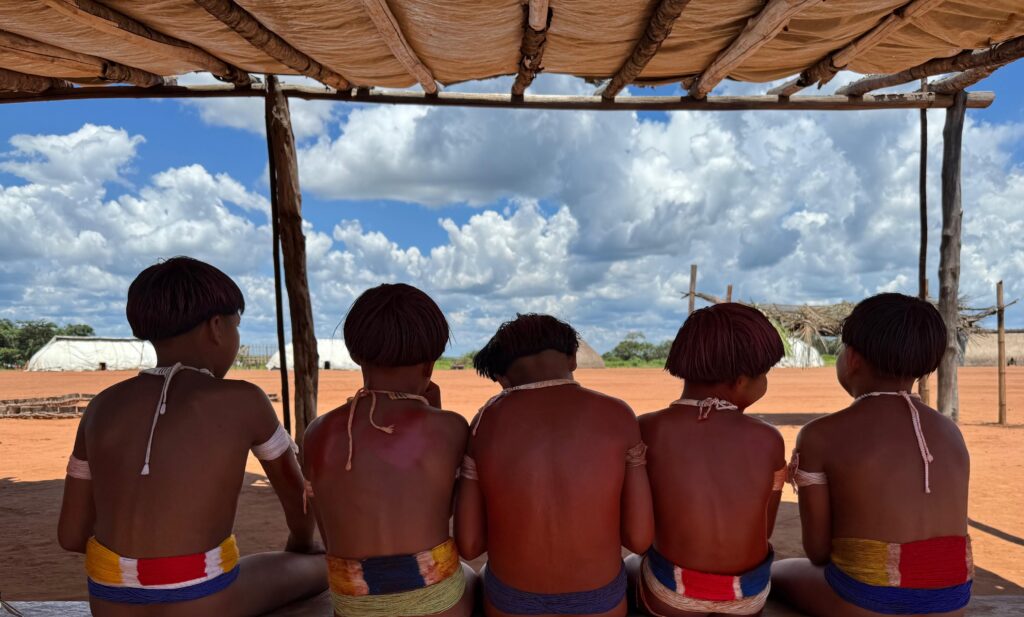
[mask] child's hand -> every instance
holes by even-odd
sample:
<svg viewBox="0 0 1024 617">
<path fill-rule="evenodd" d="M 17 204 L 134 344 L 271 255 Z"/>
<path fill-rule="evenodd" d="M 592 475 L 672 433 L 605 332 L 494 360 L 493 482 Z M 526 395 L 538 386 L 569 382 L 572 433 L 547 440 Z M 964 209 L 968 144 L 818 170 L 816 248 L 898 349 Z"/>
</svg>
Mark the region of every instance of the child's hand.
<svg viewBox="0 0 1024 617">
<path fill-rule="evenodd" d="M 323 545 L 316 538 L 311 538 L 307 540 L 300 540 L 290 534 L 284 551 L 288 552 L 306 554 L 324 554 L 326 551 Z"/>
<path fill-rule="evenodd" d="M 435 382 L 431 381 L 423 395 L 427 400 L 430 406 L 440 409 L 442 405 L 441 402 L 441 395 L 439 386 Z"/>
</svg>

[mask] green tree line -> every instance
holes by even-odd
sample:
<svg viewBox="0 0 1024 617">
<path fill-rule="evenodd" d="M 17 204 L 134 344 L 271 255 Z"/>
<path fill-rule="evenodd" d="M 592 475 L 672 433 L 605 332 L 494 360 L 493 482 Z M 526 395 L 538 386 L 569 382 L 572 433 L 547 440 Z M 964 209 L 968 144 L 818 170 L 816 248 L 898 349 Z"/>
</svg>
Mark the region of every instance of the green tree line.
<svg viewBox="0 0 1024 617">
<path fill-rule="evenodd" d="M 608 367 L 630 366 L 645 367 L 662 367 L 668 356 L 672 341 L 666 340 L 659 343 L 653 343 L 647 340 L 645 335 L 638 331 L 633 331 L 626 334 L 625 338 L 621 341 L 611 350 L 601 356 Z"/>
<path fill-rule="evenodd" d="M 40 349 L 53 337 L 57 335 L 74 336 L 93 336 L 95 332 L 91 326 L 84 324 L 69 324 L 62 327 L 52 322 L 44 320 L 14 321 L 7 319 L 0 319 L 0 367 L 9 368 L 20 367 L 27 363 L 33 354 Z"/>
</svg>

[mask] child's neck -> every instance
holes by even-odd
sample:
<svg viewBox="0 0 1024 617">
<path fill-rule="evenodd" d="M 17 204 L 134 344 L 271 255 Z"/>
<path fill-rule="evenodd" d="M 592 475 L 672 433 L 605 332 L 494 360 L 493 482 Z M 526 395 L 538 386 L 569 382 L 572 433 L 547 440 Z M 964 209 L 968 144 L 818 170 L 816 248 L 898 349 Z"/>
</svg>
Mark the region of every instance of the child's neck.
<svg viewBox="0 0 1024 617">
<path fill-rule="evenodd" d="M 505 376 L 512 387 L 547 381 L 569 379 L 573 379 L 573 372 L 574 364 L 571 357 L 554 350 L 546 350 L 537 354 L 517 358 L 509 367 Z"/>
<path fill-rule="evenodd" d="M 362 372 L 363 376 L 363 387 L 369 390 L 397 392 L 420 395 L 424 389 L 425 383 L 422 367 L 417 366 L 409 367 L 364 367 Z"/>
<path fill-rule="evenodd" d="M 721 384 L 709 384 L 693 383 L 685 382 L 681 398 L 687 399 L 691 399 L 700 401 L 709 398 L 715 398 L 732 403 L 739 406 L 739 402 L 733 399 L 737 398 L 730 388 Z M 739 407 L 740 411 L 743 411 L 744 407 Z"/>
<path fill-rule="evenodd" d="M 873 377 L 851 385 L 848 389 L 848 393 L 855 398 L 867 394 L 875 392 L 913 392 L 914 379 L 910 378 L 895 378 Z"/>
<path fill-rule="evenodd" d="M 197 369 L 205 369 L 214 373 L 216 371 L 209 361 L 209 357 L 203 349 L 185 345 L 177 345 L 155 344 L 157 367 L 169 367 L 179 363 L 183 365 Z"/>
</svg>

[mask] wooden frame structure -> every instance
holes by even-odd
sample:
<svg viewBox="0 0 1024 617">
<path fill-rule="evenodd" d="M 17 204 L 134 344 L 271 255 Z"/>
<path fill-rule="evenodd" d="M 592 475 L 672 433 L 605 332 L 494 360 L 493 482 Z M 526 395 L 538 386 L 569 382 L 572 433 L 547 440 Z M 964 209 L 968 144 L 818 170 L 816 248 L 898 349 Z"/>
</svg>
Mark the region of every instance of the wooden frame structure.
<svg viewBox="0 0 1024 617">
<path fill-rule="evenodd" d="M 939 301 L 952 339 L 938 377 L 939 408 L 956 417 L 956 316 L 962 207 L 960 197 L 960 152 L 965 109 L 989 107 L 993 93 L 963 91 L 1001 67 L 1023 56 L 1024 12 L 1005 0 L 987 0 L 974 28 L 963 28 L 971 42 L 939 54 L 926 37 L 907 35 L 922 30 L 921 23 L 940 15 L 945 0 L 911 0 L 862 23 L 860 32 L 831 44 L 827 24 L 842 22 L 821 17 L 839 5 L 818 0 L 767 0 L 754 15 L 743 13 L 748 3 L 721 0 L 722 23 L 713 23 L 687 0 L 649 0 L 646 23 L 617 35 L 618 42 L 635 37 L 616 60 L 591 66 L 592 46 L 572 57 L 572 45 L 584 40 L 586 20 L 617 19 L 624 24 L 639 14 L 634 7 L 584 7 L 587 2 L 563 10 L 556 0 L 521 0 L 514 30 L 519 33 L 516 61 L 489 68 L 432 42 L 434 22 L 424 28 L 422 12 L 434 9 L 415 0 L 359 0 L 354 3 L 362 12 L 315 4 L 351 31 L 312 36 L 319 22 L 302 14 L 302 0 L 288 6 L 253 0 L 170 0 L 152 6 L 121 0 L 28 0 L 13 12 L 0 5 L 0 104 L 89 99 L 252 97 L 265 98 L 278 320 L 286 425 L 290 424 L 280 259 L 283 255 L 295 357 L 295 434 L 298 439 L 316 413 L 317 355 L 306 271 L 297 162 L 287 99 L 328 100 L 350 103 L 596 111 L 695 111 L 920 109 L 946 109 L 942 182 L 943 225 Z M 782 40 L 811 23 L 824 30 L 814 43 L 832 48 L 798 69 L 799 76 L 759 96 L 710 96 L 722 80 L 750 74 L 761 57 L 801 47 Z M 535 96 L 525 93 L 546 61 L 558 64 L 560 72 L 607 83 L 591 96 Z M 708 60 L 695 70 L 667 78 L 659 53 L 677 59 L 694 56 L 678 35 L 696 23 L 707 27 L 706 36 L 694 36 Z M 798 96 L 798 92 L 814 84 L 826 84 L 841 70 L 879 62 L 882 57 L 889 74 L 873 75 L 842 87 L 834 95 Z M 476 14 L 504 6 L 461 5 L 455 0 L 436 24 L 451 36 L 463 24 L 491 24 Z M 509 94 L 442 92 L 440 85 L 500 75 L 515 75 Z M 619 96 L 629 84 L 643 85 L 679 81 L 687 96 Z M 225 84 L 206 86 L 175 86 L 174 74 L 206 70 Z M 888 94 L 876 90 L 952 72 L 917 92 Z M 282 85 L 274 75 L 289 72 L 314 79 L 324 87 Z M 922 224 L 926 223 L 924 170 L 926 139 L 922 132 Z M 387 82 L 416 83 L 421 90 L 376 89 Z M 364 51 L 375 59 L 369 69 L 349 60 Z M 892 48 L 924 61 L 889 60 Z M 777 63 L 757 74 L 764 81 L 763 75 L 782 70 Z M 268 74 L 262 84 L 249 73 Z M 928 238 L 922 227 L 922 256 Z"/>
</svg>

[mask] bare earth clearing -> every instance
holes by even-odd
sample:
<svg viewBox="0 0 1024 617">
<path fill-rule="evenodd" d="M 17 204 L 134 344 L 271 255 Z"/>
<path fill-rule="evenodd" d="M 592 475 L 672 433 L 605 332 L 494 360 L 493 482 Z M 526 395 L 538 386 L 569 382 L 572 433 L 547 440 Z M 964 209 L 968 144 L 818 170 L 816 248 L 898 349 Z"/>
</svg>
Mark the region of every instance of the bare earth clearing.
<svg viewBox="0 0 1024 617">
<path fill-rule="evenodd" d="M 64 553 L 56 543 L 56 528 L 66 461 L 72 445 L 78 420 L 0 420 L 0 591 L 5 599 L 59 600 L 87 598 L 81 556 Z M 1008 378 L 1009 428 L 992 425 L 996 416 L 996 372 L 994 368 L 965 368 L 960 371 L 962 428 L 972 455 L 971 527 L 978 575 L 975 590 L 980 594 L 1024 595 L 1024 368 L 1009 367 Z M 778 369 L 770 375 L 769 395 L 749 412 L 763 415 L 780 427 L 791 449 L 800 425 L 817 415 L 844 407 L 850 400 L 835 381 L 833 368 L 819 369 Z M 251 457 L 235 529 L 244 553 L 283 548 L 286 532 L 279 506 L 256 460 Z M 660 370 L 647 369 L 580 370 L 576 376 L 584 385 L 623 398 L 639 413 L 659 408 L 678 397 L 681 384 Z M 132 373 L 28 373 L 0 370 L 0 399 L 59 395 L 74 392 L 95 393 Z M 436 374 L 446 408 L 458 410 L 469 418 L 498 387 L 466 371 L 444 371 Z M 795 496 L 786 488 L 783 507 L 773 541 L 781 557 L 801 554 Z M 342 403 L 360 384 L 359 373 L 331 371 L 320 374 L 320 408 L 324 413 Z M 253 381 L 271 393 L 280 393 L 280 381 L 276 371 L 234 372 L 231 377 Z M 908 419 L 908 447 L 914 447 Z"/>
</svg>

